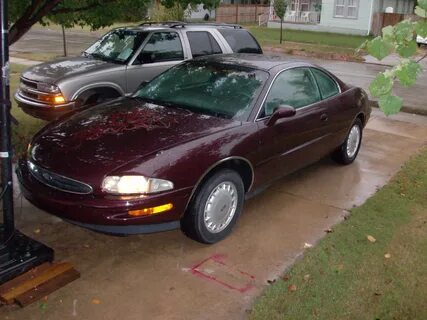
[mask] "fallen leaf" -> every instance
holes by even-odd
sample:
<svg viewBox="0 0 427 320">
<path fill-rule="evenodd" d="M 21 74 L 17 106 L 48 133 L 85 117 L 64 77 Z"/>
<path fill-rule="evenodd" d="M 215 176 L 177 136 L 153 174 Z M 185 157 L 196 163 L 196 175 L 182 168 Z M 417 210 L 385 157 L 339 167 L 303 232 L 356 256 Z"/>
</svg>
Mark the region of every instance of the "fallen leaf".
<svg viewBox="0 0 427 320">
<path fill-rule="evenodd" d="M 312 248 L 313 245 L 309 243 L 304 243 L 304 249 L 311 248 Z"/>
<path fill-rule="evenodd" d="M 377 296 L 381 296 L 382 294 L 378 292 L 375 292 L 374 295 Z"/>
<path fill-rule="evenodd" d="M 288 281 L 290 278 L 290 276 L 288 275 L 284 275 L 282 278 L 283 281 Z"/>
<path fill-rule="evenodd" d="M 309 281 L 310 277 L 310 274 L 305 274 L 307 275 L 304 275 L 303 279 L 305 280 L 303 281 L 307 281 L 305 282 Z"/>
<path fill-rule="evenodd" d="M 288 286 L 288 291 L 291 292 L 295 292 L 297 289 L 296 285 L 294 284 L 292 284 Z"/>
<path fill-rule="evenodd" d="M 36 233 L 34 234 L 38 234 L 42 231 L 40 229 L 36 229 L 32 232 Z"/>
<path fill-rule="evenodd" d="M 101 303 L 102 302 L 98 299 L 93 299 L 92 302 L 92 304 L 96 304 L 97 305 Z"/>
<path fill-rule="evenodd" d="M 369 235 L 367 237 L 368 241 L 372 242 L 370 243 L 375 243 L 376 241 L 376 240 L 373 236 Z"/>
<path fill-rule="evenodd" d="M 389 253 L 387 253 L 383 256 L 387 259 L 390 259 L 391 258 L 391 254 Z"/>
</svg>

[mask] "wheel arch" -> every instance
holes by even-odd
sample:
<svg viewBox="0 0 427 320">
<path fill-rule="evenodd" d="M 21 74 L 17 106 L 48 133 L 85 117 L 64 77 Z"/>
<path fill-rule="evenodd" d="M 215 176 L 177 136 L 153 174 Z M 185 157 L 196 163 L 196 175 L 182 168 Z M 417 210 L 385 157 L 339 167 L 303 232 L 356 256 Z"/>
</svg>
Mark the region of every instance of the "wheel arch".
<svg viewBox="0 0 427 320">
<path fill-rule="evenodd" d="M 81 88 L 74 93 L 71 100 L 75 100 L 80 96 L 87 92 L 91 91 L 96 92 L 105 92 L 107 91 L 112 92 L 112 91 L 116 93 L 118 97 L 126 95 L 122 88 L 118 85 L 113 83 L 95 83 Z"/>
<path fill-rule="evenodd" d="M 201 185 L 210 177 L 217 172 L 222 169 L 230 169 L 235 171 L 239 174 L 242 179 L 245 189 L 246 194 L 250 190 L 253 184 L 254 180 L 254 168 L 249 160 L 243 157 L 236 156 L 232 156 L 223 159 L 216 162 L 207 169 L 201 176 L 193 188 L 185 209 L 184 211 L 184 215 L 194 196 Z"/>
</svg>

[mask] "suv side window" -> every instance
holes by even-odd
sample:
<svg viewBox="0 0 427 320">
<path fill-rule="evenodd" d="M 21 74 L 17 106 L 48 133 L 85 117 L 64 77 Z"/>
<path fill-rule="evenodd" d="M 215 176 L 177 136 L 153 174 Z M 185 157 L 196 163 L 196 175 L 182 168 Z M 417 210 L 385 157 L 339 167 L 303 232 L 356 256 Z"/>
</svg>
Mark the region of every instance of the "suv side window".
<svg viewBox="0 0 427 320">
<path fill-rule="evenodd" d="M 192 54 L 193 58 L 200 56 L 206 55 L 217 54 L 221 54 L 222 51 L 216 40 L 214 38 L 209 32 L 201 31 L 191 31 L 186 33 L 189 41 Z"/>
<path fill-rule="evenodd" d="M 150 38 L 140 54 L 137 59 L 137 63 L 151 63 L 169 61 L 175 61 L 184 59 L 183 49 L 179 35 L 175 32 L 157 32 L 152 34 Z"/>
<path fill-rule="evenodd" d="M 270 116 L 279 105 L 287 105 L 298 109 L 315 103 L 321 100 L 321 97 L 315 81 L 309 69 L 307 68 L 295 68 L 293 69 L 287 70 L 278 75 L 271 88 L 264 105 L 264 111 L 261 117 Z"/>
<path fill-rule="evenodd" d="M 234 29 L 218 28 L 218 30 L 223 36 L 226 40 L 232 49 L 234 53 L 257 53 L 262 54 L 262 51 L 259 45 L 253 36 L 247 31 L 243 29 Z"/>
<path fill-rule="evenodd" d="M 313 73 L 319 87 L 323 99 L 327 99 L 338 94 L 339 94 L 340 91 L 338 86 L 335 80 L 334 80 L 328 75 L 322 71 L 318 69 L 314 68 L 310 68 Z"/>
</svg>

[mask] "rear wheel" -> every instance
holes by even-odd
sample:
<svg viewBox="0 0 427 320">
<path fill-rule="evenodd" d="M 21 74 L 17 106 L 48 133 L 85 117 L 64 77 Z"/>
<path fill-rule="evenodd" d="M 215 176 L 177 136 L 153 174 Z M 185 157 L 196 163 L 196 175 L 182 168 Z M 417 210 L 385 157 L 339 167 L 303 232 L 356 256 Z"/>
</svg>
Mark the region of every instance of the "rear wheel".
<svg viewBox="0 0 427 320">
<path fill-rule="evenodd" d="M 186 235 L 195 240 L 204 243 L 210 244 L 215 243 L 223 239 L 230 234 L 243 208 L 244 196 L 244 184 L 239 174 L 232 170 L 227 169 L 219 171 L 207 179 L 199 188 L 194 196 L 186 213 L 181 221 L 181 226 L 182 230 Z"/>
<path fill-rule="evenodd" d="M 347 165 L 353 162 L 356 158 L 359 152 L 361 144 L 363 133 L 362 135 L 363 126 L 361 120 L 358 118 L 353 124 L 344 142 L 333 154 L 333 159 L 339 163 Z"/>
</svg>

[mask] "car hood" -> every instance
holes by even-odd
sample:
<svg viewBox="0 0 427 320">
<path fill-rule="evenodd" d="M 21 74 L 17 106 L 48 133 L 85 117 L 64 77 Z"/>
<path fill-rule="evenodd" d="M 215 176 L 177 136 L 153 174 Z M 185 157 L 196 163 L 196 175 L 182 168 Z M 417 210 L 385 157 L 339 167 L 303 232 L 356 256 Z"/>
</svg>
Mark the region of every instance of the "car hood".
<svg viewBox="0 0 427 320">
<path fill-rule="evenodd" d="M 111 68 L 118 65 L 112 63 L 87 57 L 82 56 L 69 59 L 71 58 L 66 58 L 40 64 L 27 69 L 21 76 L 30 80 L 55 84 L 60 80 L 72 76 L 81 75 L 88 72 L 100 71 Z"/>
<path fill-rule="evenodd" d="M 146 102 L 138 98 L 122 98 L 112 102 L 96 106 L 75 114 L 65 120 L 50 124 L 35 136 L 32 142 L 29 155 L 35 163 L 53 172 L 88 183 L 97 183 L 107 174 L 126 164 L 170 147 L 223 130 L 241 125 L 241 122 L 194 113 L 184 109 L 164 107 Z"/>
</svg>

